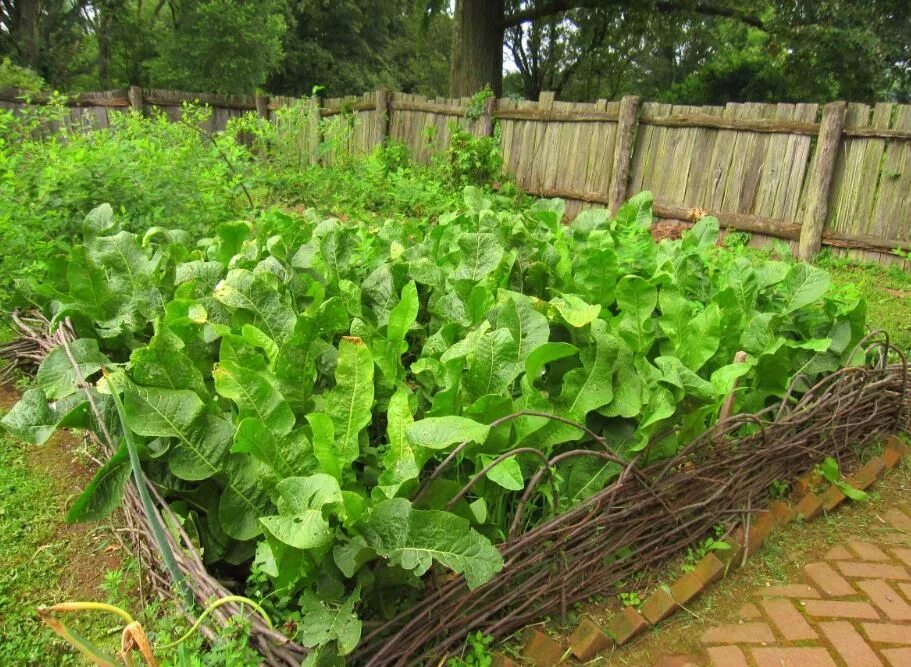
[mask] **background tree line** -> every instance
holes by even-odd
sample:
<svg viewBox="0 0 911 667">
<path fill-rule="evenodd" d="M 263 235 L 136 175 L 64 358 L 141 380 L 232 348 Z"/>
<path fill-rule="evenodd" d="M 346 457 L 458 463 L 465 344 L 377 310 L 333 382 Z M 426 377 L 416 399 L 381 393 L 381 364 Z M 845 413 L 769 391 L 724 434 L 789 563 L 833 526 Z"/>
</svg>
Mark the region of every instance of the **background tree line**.
<svg viewBox="0 0 911 667">
<path fill-rule="evenodd" d="M 742 101 L 910 100 L 911 92 L 911 2 L 904 0 L 407 0 L 0 0 L 0 86 L 45 84 L 64 91 L 95 90 L 131 85 L 199 91 L 249 94 L 256 88 L 275 94 L 306 95 L 319 85 L 326 96 L 358 93 L 381 86 L 430 95 L 468 95 L 488 84 L 495 92 L 535 99 L 542 90 L 553 90 L 565 100 L 613 99 L 632 92 L 651 100 L 697 104 Z"/>
</svg>

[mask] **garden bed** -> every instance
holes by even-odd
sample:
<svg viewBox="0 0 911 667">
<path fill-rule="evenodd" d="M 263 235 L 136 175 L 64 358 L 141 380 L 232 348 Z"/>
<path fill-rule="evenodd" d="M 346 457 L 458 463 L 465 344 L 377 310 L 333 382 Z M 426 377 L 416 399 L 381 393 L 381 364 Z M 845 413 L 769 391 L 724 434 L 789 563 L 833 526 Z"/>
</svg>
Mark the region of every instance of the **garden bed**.
<svg viewBox="0 0 911 667">
<path fill-rule="evenodd" d="M 523 534 L 515 533 L 498 548 L 507 565 L 488 582 L 471 590 L 462 576 L 427 576 L 424 599 L 384 623 L 374 625 L 351 656 L 358 665 L 404 665 L 454 654 L 469 634 L 478 631 L 500 639 L 525 626 L 552 617 L 566 618 L 567 610 L 580 600 L 621 592 L 623 582 L 642 578 L 695 545 L 721 523 L 731 531 L 740 520 L 768 503 L 773 485 L 795 480 L 831 456 L 844 468 L 850 468 L 866 448 L 897 432 L 909 432 L 908 367 L 901 352 L 873 334 L 861 343 L 866 364 L 837 370 L 802 392 L 800 400 L 790 402 L 791 389 L 781 403 L 757 413 L 734 415 L 718 423 L 671 458 L 640 468 L 638 457 L 627 463 L 616 481 L 571 510 Z M 193 597 L 201 606 L 232 593 L 206 570 L 197 547 L 151 482 L 158 520 L 173 528 L 168 537 Z M 158 596 L 175 599 L 167 570 L 156 550 L 148 519 L 134 487 L 126 488 L 124 510 L 139 558 L 145 563 Z M 269 665 L 298 665 L 309 651 L 253 614 L 251 640 Z M 35 316 L 15 347 L 48 351 L 58 344 L 68 345 L 75 337 L 66 325 L 45 339 L 39 333 L 40 316 Z M 575 450 L 556 455 L 532 477 L 523 495 L 524 501 L 560 460 L 580 456 L 616 459 L 599 435 L 588 433 L 604 450 Z M 212 640 L 218 627 L 243 610 L 230 603 L 213 611 L 213 622 L 200 628 Z M 522 503 L 511 527 L 521 525 Z M 101 446 L 110 455 L 114 449 L 101 438 Z"/>
</svg>

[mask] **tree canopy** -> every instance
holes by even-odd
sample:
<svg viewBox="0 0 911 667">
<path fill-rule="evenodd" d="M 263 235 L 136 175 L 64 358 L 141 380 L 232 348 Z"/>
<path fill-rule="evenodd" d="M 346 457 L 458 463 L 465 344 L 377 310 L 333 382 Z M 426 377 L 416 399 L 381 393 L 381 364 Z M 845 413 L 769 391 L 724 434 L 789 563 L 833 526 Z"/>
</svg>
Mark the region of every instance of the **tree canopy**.
<svg viewBox="0 0 911 667">
<path fill-rule="evenodd" d="M 744 101 L 910 100 L 911 96 L 911 3 L 901 0 L 661 0 L 425 0 L 0 0 L 0 87 L 42 80 L 63 91 L 95 90 L 130 85 L 250 95 L 256 88 L 277 94 L 306 95 L 318 86 L 329 96 L 360 93 L 380 86 L 430 95 L 470 95 L 485 86 L 502 93 L 534 99 L 545 89 L 567 100 L 613 99 L 631 92 L 653 100 L 696 104 Z"/>
</svg>

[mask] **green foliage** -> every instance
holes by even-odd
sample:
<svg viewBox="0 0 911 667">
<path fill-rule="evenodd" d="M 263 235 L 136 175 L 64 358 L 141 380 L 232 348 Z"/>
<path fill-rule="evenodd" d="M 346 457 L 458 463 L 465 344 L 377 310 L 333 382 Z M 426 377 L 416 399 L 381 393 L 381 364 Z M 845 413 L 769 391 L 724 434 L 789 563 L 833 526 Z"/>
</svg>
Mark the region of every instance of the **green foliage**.
<svg viewBox="0 0 911 667">
<path fill-rule="evenodd" d="M 490 667 L 493 663 L 493 656 L 490 651 L 494 638 L 479 631 L 477 631 L 468 635 L 462 655 L 457 658 L 449 658 L 446 663 L 447 667 Z"/>
<path fill-rule="evenodd" d="M 867 500 L 869 496 L 866 492 L 855 488 L 843 479 L 837 461 L 831 457 L 826 457 L 822 463 L 816 466 L 816 471 L 826 480 L 833 485 L 846 496 L 852 500 L 857 501 Z"/>
<path fill-rule="evenodd" d="M 35 72 L 25 67 L 21 67 L 15 64 L 6 56 L 0 62 L 0 90 L 7 89 L 19 89 L 28 92 L 36 92 L 45 88 L 46 84 L 44 80 Z"/>
<path fill-rule="evenodd" d="M 284 55 L 283 41 L 287 28 L 285 16 L 286 0 L 260 0 L 256 2 L 236 2 L 232 0 L 198 0 L 193 2 L 177 4 L 173 26 L 158 46 L 158 54 L 148 65 L 150 78 L 158 87 L 205 92 L 251 94 L 278 68 Z"/>
<path fill-rule="evenodd" d="M 179 227 L 195 236 L 204 235 L 218 223 L 233 220 L 249 207 L 242 185 L 249 176 L 249 149 L 221 134 L 210 141 L 193 127 L 207 118 L 204 111 L 188 108 L 184 111 L 185 124 L 171 122 L 164 114 L 147 119 L 130 113 L 110 114 L 111 128 L 104 130 L 62 126 L 50 136 L 34 136 L 39 128 L 69 112 L 57 104 L 22 117 L 0 110 L 0 197 L 6 204 L 0 208 L 0 245 L 4 250 L 0 259 L 0 292 L 8 297 L 14 280 L 22 282 L 32 276 L 38 281 L 45 271 L 64 270 L 54 262 L 67 250 L 67 242 L 78 234 L 86 211 L 106 201 L 117 201 L 126 228 L 150 233 L 149 243 L 161 228 Z"/>
<path fill-rule="evenodd" d="M 450 129 L 451 133 L 450 142 L 445 154 L 440 159 L 441 176 L 446 182 L 455 187 L 470 185 L 480 185 L 494 181 L 499 177 L 502 167 L 502 160 L 499 144 L 499 136 L 476 136 L 464 129 L 459 129 L 453 125 Z"/>
<path fill-rule="evenodd" d="M 656 245 L 650 237 L 651 194 L 642 192 L 612 216 L 601 210 L 587 210 L 565 227 L 562 201 L 542 201 L 518 207 L 514 201 L 470 186 L 433 221 L 411 217 L 344 221 L 308 210 L 299 217 L 269 209 L 248 222 L 223 222 L 204 238 L 171 228 L 139 235 L 122 229 L 109 205 L 91 211 L 59 271 L 51 272 L 34 293 L 72 320 L 80 337 L 70 349 L 110 427 L 118 430 L 112 398 L 123 395 L 124 422 L 137 441 L 147 470 L 199 543 L 207 562 L 251 565 L 259 596 L 273 597 L 295 623 L 298 640 L 346 654 L 358 643 L 363 619 L 404 608 L 424 590 L 420 578 L 431 570 L 461 574 L 473 589 L 504 567 L 496 543 L 503 540 L 526 484 L 540 463 L 527 453 L 508 455 L 515 447 L 534 448 L 546 457 L 593 444 L 579 428 L 521 411 L 550 413 L 587 425 L 626 459 L 644 451 L 644 462 L 667 457 L 711 426 L 737 379 L 735 410 L 754 411 L 783 398 L 790 375 L 799 369 L 809 382 L 847 363 L 864 327 L 863 302 L 832 292 L 826 273 L 804 264 L 774 261 L 753 265 L 741 254 L 716 247 L 718 222 L 706 217 L 679 240 Z M 40 368 L 38 383 L 1 423 L 19 437 L 41 443 L 59 426 L 96 428 L 75 374 L 56 352 Z M 617 477 L 620 467 L 587 457 L 558 464 L 551 482 L 532 494 L 521 529 L 528 529 L 591 496 Z M 115 506 L 123 489 L 124 462 L 115 455 L 74 504 L 74 520 L 101 516 Z M 428 475 L 459 447 L 459 453 L 431 483 Z M 468 479 L 476 482 L 466 498 L 451 502 Z M 746 362 L 731 363 L 737 350 L 748 352 Z"/>
</svg>

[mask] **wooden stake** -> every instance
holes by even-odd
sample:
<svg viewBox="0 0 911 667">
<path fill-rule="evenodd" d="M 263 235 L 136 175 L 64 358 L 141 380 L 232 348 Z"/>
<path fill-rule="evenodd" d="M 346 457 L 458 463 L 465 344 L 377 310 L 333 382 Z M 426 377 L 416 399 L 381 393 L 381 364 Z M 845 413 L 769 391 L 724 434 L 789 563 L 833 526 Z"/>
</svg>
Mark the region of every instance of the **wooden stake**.
<svg viewBox="0 0 911 667">
<path fill-rule="evenodd" d="M 813 170 L 810 176 L 805 207 L 802 217 L 798 256 L 802 261 L 813 261 L 820 249 L 828 211 L 828 203 L 834 168 L 841 140 L 847 104 L 843 101 L 829 103 L 824 106 L 821 126 L 816 147 L 816 157 Z"/>
<path fill-rule="evenodd" d="M 636 96 L 626 96 L 621 99 L 614 157 L 613 169 L 608 197 L 610 213 L 615 214 L 626 199 L 626 193 L 636 131 L 638 124 L 638 113 L 640 98 Z"/>
</svg>

